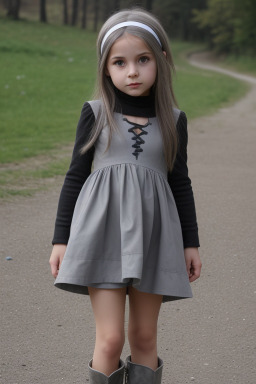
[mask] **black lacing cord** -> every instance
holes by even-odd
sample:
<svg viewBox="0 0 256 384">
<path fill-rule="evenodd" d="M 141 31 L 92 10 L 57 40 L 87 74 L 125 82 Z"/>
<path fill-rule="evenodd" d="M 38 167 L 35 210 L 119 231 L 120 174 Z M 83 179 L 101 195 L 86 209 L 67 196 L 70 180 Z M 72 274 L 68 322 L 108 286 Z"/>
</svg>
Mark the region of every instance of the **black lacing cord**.
<svg viewBox="0 0 256 384">
<path fill-rule="evenodd" d="M 149 121 L 147 124 L 143 125 L 141 125 L 131 122 L 125 118 L 123 120 L 132 125 L 134 125 L 132 127 L 128 129 L 128 132 L 130 132 L 134 134 L 135 135 L 131 138 L 136 142 L 131 146 L 136 149 L 134 151 L 132 154 L 136 157 L 136 160 L 138 160 L 138 157 L 141 152 L 143 152 L 143 150 L 140 146 L 146 142 L 141 138 L 142 135 L 146 135 L 149 133 L 143 129 L 152 124 Z M 139 134 L 138 132 L 137 134 L 136 129 L 140 130 Z"/>
</svg>

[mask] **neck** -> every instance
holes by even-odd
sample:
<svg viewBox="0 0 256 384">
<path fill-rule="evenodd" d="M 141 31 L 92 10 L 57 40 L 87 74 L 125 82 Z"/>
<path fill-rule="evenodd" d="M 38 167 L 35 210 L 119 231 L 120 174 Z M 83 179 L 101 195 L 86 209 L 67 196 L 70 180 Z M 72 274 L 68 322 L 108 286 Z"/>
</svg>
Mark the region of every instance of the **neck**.
<svg viewBox="0 0 256 384">
<path fill-rule="evenodd" d="M 152 90 L 149 96 L 131 96 L 124 93 L 119 90 L 115 87 L 114 88 L 116 97 L 115 112 L 123 113 L 123 115 L 143 117 L 156 117 L 155 108 L 155 96 Z"/>
</svg>

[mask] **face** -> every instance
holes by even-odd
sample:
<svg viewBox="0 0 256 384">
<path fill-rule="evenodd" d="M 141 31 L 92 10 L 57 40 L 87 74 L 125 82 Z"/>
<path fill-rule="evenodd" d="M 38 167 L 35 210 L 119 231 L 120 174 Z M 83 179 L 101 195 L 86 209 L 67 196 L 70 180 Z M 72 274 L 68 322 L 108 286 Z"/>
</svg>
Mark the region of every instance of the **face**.
<svg viewBox="0 0 256 384">
<path fill-rule="evenodd" d="M 121 91 L 132 96 L 148 96 L 151 88 L 155 82 L 157 74 L 157 64 L 153 53 L 145 43 L 143 40 L 135 36 L 129 34 L 125 34 L 114 43 L 111 48 L 108 56 L 106 70 L 106 74 L 111 77 L 113 84 Z"/>
</svg>

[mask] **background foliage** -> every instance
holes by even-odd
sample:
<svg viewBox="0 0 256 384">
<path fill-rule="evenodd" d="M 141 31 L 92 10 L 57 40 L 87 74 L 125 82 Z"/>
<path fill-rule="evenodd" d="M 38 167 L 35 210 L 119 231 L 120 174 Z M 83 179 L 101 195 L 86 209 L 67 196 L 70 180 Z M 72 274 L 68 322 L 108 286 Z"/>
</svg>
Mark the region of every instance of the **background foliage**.
<svg viewBox="0 0 256 384">
<path fill-rule="evenodd" d="M 207 31 L 206 38 L 210 45 L 216 48 L 220 52 L 232 52 L 238 54 L 243 53 L 256 54 L 256 0 L 208 0 L 207 5 L 207 9 L 203 10 L 194 9 L 193 12 L 194 16 L 193 20 L 203 33 Z"/>
<path fill-rule="evenodd" d="M 120 9 L 135 6 L 141 6 L 154 12 L 160 19 L 168 33 L 173 38 L 179 38 L 188 41 L 205 41 L 211 48 L 215 48 L 219 52 L 231 52 L 237 55 L 245 53 L 252 55 L 256 55 L 256 0 L 250 0 L 142 0 L 140 1 L 122 0 L 29 0 L 2 0 L 2 10 L 6 15 L 15 19 L 19 19 L 19 17 L 36 18 L 43 22 L 68 24 L 72 26 L 78 26 L 96 31 L 109 15 Z M 47 16 L 51 13 L 51 17 Z"/>
</svg>

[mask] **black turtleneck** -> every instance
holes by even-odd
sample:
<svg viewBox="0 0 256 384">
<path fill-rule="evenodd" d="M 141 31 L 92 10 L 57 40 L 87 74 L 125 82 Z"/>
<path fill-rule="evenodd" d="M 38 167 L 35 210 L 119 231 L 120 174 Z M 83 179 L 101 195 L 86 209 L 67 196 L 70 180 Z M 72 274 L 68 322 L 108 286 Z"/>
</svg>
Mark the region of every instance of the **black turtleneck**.
<svg viewBox="0 0 256 384">
<path fill-rule="evenodd" d="M 128 95 L 122 92 L 115 87 L 114 88 L 116 98 L 115 111 L 121 113 L 125 115 L 140 117 L 156 117 L 155 108 L 155 98 L 152 90 L 149 96 L 140 96 L 136 97 Z"/>
<path fill-rule="evenodd" d="M 95 122 L 95 118 L 91 107 L 89 103 L 85 103 L 83 107 L 77 128 L 76 137 L 71 163 L 64 182 L 60 196 L 54 233 L 53 244 L 67 244 L 69 237 L 70 229 L 73 213 L 77 198 L 84 183 L 91 173 L 91 169 L 94 155 L 94 146 L 83 155 L 81 155 L 80 150 L 88 140 L 90 136 L 91 130 Z M 187 159 L 187 122 L 185 113 L 181 111 L 177 124 L 177 128 L 179 139 L 179 149 L 172 172 L 168 172 L 167 179 L 172 191 L 176 204 L 182 228 L 184 247 L 199 247 L 199 242 L 196 215 L 192 188 L 190 180 L 188 176 Z M 115 89 L 118 100 L 116 104 L 115 111 L 120 112 L 125 115 L 143 117 L 155 117 L 154 96 L 134 97 L 127 95 Z"/>
</svg>

